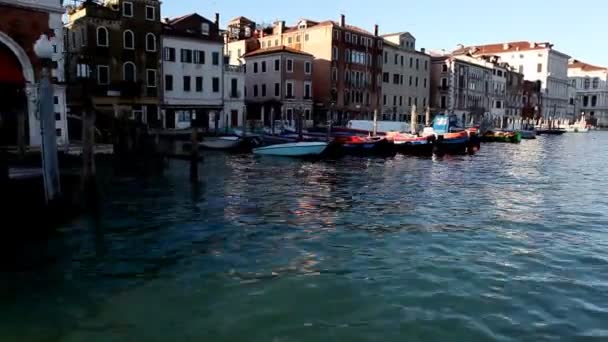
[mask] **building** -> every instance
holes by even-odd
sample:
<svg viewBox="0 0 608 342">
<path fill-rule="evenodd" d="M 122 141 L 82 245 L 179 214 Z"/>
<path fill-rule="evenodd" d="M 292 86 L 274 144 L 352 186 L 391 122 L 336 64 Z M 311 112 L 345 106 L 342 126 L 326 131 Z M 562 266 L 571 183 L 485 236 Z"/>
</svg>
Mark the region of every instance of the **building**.
<svg viewBox="0 0 608 342">
<path fill-rule="evenodd" d="M 224 103 L 223 112 L 223 118 L 220 127 L 244 127 L 246 118 L 245 93 L 245 80 L 244 65 L 236 65 L 224 64 L 224 94 L 223 99 Z"/>
<path fill-rule="evenodd" d="M 374 33 L 347 24 L 343 14 L 339 22 L 329 20 L 320 22 L 304 19 L 299 20 L 293 27 L 287 27 L 283 21 L 278 21 L 272 27 L 256 29 L 255 38 L 262 49 L 285 46 L 314 56 L 313 68 L 313 96 L 314 102 L 313 119 L 317 122 L 325 122 L 330 115 L 335 122 L 343 122 L 352 118 L 371 118 L 374 110 L 380 110 L 383 39 L 378 36 L 378 29 L 376 25 Z M 230 46 L 231 52 L 239 48 Z M 233 30 L 236 38 L 237 28 Z M 245 25 L 244 32 L 250 27 Z M 240 49 L 247 49 L 245 45 Z"/>
<path fill-rule="evenodd" d="M 244 62 L 241 57 L 247 53 L 256 50 L 261 47 L 257 37 L 256 23 L 245 17 L 240 16 L 232 19 L 228 22 L 226 30 L 224 34 L 225 48 L 226 46 L 225 55 L 229 57 L 229 65 L 242 65 Z"/>
<path fill-rule="evenodd" d="M 461 46 L 454 52 L 465 52 L 474 56 L 489 55 L 499 56 L 503 62 L 507 63 L 524 76 L 525 80 L 541 82 L 542 96 L 540 114 L 545 117 L 565 118 L 573 114 L 568 112 L 569 105 L 568 86 L 568 62 L 569 56 L 554 49 L 553 44 L 546 42 L 539 43 L 533 42 L 520 41 L 506 43 L 471 46 L 467 47 Z"/>
<path fill-rule="evenodd" d="M 91 105 L 97 113 L 97 128 L 104 132 L 112 126 L 104 127 L 103 122 L 113 118 L 126 118 L 146 125 L 158 127 L 162 125 L 160 106 L 160 84 L 161 40 L 160 2 L 156 0 L 107 0 L 102 2 L 87 1 L 68 10 L 67 39 L 67 68 L 69 88 L 68 99 L 70 110 L 73 115 L 81 115 L 85 106 Z"/>
<path fill-rule="evenodd" d="M 162 44 L 163 48 L 162 77 L 162 106 L 164 113 L 166 128 L 190 128 L 192 118 L 196 118 L 199 126 L 211 128 L 226 122 L 220 115 L 224 106 L 223 100 L 224 78 L 223 37 L 219 28 L 219 14 L 215 15 L 215 21 L 209 20 L 197 14 L 190 14 L 177 18 L 165 20 L 163 24 Z"/>
<path fill-rule="evenodd" d="M 521 118 L 523 114 L 523 104 L 524 82 L 524 75 L 516 71 L 509 67 L 506 72 L 506 97 L 505 101 L 506 117 Z"/>
<path fill-rule="evenodd" d="M 594 121 L 598 127 L 608 127 L 608 68 L 599 66 L 596 66 L 572 59 L 569 63 L 568 68 L 568 76 L 575 93 L 572 103 L 575 108 L 574 112 L 577 116 L 584 114 L 589 121 Z"/>
<path fill-rule="evenodd" d="M 383 119 L 388 120 L 396 120 L 403 121 L 410 118 L 412 106 L 416 106 L 418 112 L 422 113 L 429 104 L 430 92 L 431 56 L 424 53 L 424 49 L 416 52 L 416 40 L 409 32 L 384 35 L 383 54 L 382 94 L 381 98 Z"/>
<path fill-rule="evenodd" d="M 269 48 L 263 48 L 248 53 L 243 56 L 246 64 L 246 96 L 248 120 L 253 120 L 261 122 L 266 126 L 272 126 L 272 119 L 281 121 L 284 126 L 295 127 L 298 120 L 298 115 L 303 115 L 306 121 L 312 121 L 313 101 L 313 89 L 314 57 L 310 54 L 285 46 L 274 46 Z"/>
<path fill-rule="evenodd" d="M 475 58 L 468 56 L 445 55 L 432 57 L 431 64 L 431 108 L 433 112 L 446 112 L 450 114 L 456 114 L 463 123 L 480 122 L 483 117 L 489 117 L 492 110 L 492 98 L 491 87 L 493 80 L 493 67 L 480 62 Z"/>
<path fill-rule="evenodd" d="M 542 89 L 540 81 L 533 82 L 524 80 L 523 85 L 523 96 L 522 101 L 523 105 L 522 112 L 522 118 L 527 119 L 537 119 L 541 118 L 541 112 L 543 96 L 542 95 Z"/>
<path fill-rule="evenodd" d="M 68 144 L 68 138 L 65 99 L 65 77 L 63 65 L 64 52 L 63 33 L 63 24 L 61 20 L 64 11 L 61 0 L 0 0 L 0 145 L 40 146 L 41 142 L 40 123 L 37 106 L 38 96 L 38 84 L 42 67 L 41 61 L 36 57 L 33 48 L 35 42 L 44 34 L 48 36 L 53 46 L 53 64 L 51 73 L 54 90 L 54 107 L 55 111 L 57 144 Z"/>
</svg>

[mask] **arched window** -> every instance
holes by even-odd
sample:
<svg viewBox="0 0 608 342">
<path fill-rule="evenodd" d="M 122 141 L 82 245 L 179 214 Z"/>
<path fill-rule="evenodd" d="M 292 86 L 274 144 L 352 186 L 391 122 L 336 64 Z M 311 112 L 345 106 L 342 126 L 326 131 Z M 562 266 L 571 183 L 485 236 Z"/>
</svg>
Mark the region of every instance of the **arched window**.
<svg viewBox="0 0 608 342">
<path fill-rule="evenodd" d="M 105 47 L 109 46 L 109 36 L 108 31 L 105 27 L 101 26 L 97 28 L 97 45 L 100 46 Z"/>
<path fill-rule="evenodd" d="M 134 63 L 130 62 L 126 62 L 123 66 L 123 80 L 126 81 L 131 82 L 135 82 L 136 80 L 136 67 Z"/>
<path fill-rule="evenodd" d="M 156 50 L 156 38 L 154 34 L 150 33 L 149 32 L 146 36 L 146 51 L 155 52 Z"/>
<path fill-rule="evenodd" d="M 134 49 L 134 33 L 130 30 L 126 30 L 123 34 L 123 48 L 126 49 Z"/>
</svg>

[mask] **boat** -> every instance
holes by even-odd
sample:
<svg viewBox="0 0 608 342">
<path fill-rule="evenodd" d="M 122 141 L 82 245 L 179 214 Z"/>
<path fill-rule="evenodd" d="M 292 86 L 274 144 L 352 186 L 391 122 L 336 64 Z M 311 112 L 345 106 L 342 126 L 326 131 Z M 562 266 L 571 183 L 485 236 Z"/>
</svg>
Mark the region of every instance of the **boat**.
<svg viewBox="0 0 608 342">
<path fill-rule="evenodd" d="M 266 146 L 253 149 L 253 153 L 257 155 L 277 156 L 294 157 L 320 156 L 328 146 L 328 142 L 296 142 L 294 143 L 285 143 Z"/>
<path fill-rule="evenodd" d="M 385 137 L 375 136 L 377 137 L 362 137 L 360 136 L 353 135 L 334 138 L 334 143 L 340 146 L 342 154 L 353 155 L 389 155 L 394 154 L 395 151 L 393 142 Z"/>
<path fill-rule="evenodd" d="M 434 119 L 432 127 L 425 127 L 422 136 L 425 137 L 433 135 L 435 137 L 434 148 L 433 150 L 435 154 L 450 154 L 473 153 L 479 150 L 478 127 L 473 127 L 469 129 L 462 128 L 457 126 L 458 118 L 454 115 L 437 114 Z"/>
<path fill-rule="evenodd" d="M 521 138 L 522 139 L 530 140 L 532 139 L 536 139 L 536 131 L 534 130 L 520 130 Z"/>
<path fill-rule="evenodd" d="M 537 129 L 536 131 L 537 135 L 562 135 L 566 133 L 566 130 L 562 129 Z"/>
<path fill-rule="evenodd" d="M 434 149 L 434 154 L 458 154 L 465 153 L 472 150 L 469 149 L 470 145 L 469 132 L 465 131 L 458 132 L 454 132 L 441 134 L 437 134 Z"/>
<path fill-rule="evenodd" d="M 520 143 L 522 138 L 521 132 L 516 131 L 488 131 L 482 135 L 482 141 L 487 142 L 495 142 L 516 143 Z"/>
<path fill-rule="evenodd" d="M 587 123 L 584 115 L 583 115 L 580 120 L 576 121 L 574 124 L 565 126 L 564 129 L 566 133 L 585 133 L 589 132 L 589 127 Z"/>
<path fill-rule="evenodd" d="M 221 137 L 206 138 L 198 144 L 203 148 L 218 150 L 227 150 L 236 148 L 241 142 L 241 138 L 234 136 L 219 136 Z"/>
<path fill-rule="evenodd" d="M 401 153 L 405 154 L 416 155 L 432 155 L 434 147 L 435 135 L 421 136 L 405 133 L 389 132 L 387 134 L 387 139 L 392 140 L 396 150 Z"/>
</svg>

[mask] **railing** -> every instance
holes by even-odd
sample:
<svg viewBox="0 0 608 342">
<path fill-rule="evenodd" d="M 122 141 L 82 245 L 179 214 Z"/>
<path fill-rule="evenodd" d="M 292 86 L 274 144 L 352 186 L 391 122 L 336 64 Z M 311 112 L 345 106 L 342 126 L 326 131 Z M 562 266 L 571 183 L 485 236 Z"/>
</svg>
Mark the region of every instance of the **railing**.
<svg viewBox="0 0 608 342">
<path fill-rule="evenodd" d="M 224 65 L 225 69 L 225 71 L 230 72 L 234 72 L 239 73 L 243 72 L 244 68 L 242 65 Z"/>
</svg>

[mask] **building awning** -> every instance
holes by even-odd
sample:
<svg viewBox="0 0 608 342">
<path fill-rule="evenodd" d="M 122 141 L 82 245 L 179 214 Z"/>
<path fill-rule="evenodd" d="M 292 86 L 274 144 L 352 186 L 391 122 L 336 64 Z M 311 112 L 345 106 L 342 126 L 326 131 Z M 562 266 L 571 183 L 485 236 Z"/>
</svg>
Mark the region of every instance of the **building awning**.
<svg viewBox="0 0 608 342">
<path fill-rule="evenodd" d="M 8 83 L 21 85 L 25 84 L 25 81 L 20 63 L 18 61 L 11 51 L 4 49 L 0 49 L 0 83 Z"/>
</svg>

